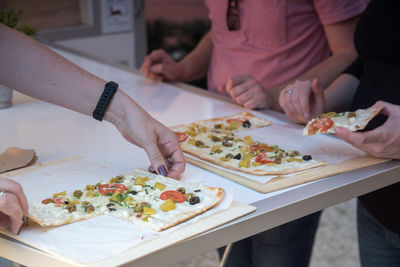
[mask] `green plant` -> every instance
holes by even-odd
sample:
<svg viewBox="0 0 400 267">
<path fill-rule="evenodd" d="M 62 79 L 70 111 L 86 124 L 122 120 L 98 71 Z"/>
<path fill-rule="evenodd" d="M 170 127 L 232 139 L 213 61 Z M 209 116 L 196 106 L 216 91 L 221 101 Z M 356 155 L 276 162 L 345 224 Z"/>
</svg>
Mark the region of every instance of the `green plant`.
<svg viewBox="0 0 400 267">
<path fill-rule="evenodd" d="M 17 30 L 30 36 L 32 36 L 36 35 L 36 30 L 28 23 L 22 23 L 23 20 L 24 22 L 27 18 L 27 11 L 26 9 L 22 10 L 15 10 L 13 6 L 8 8 L 4 8 L 0 9 L 0 23 L 1 23 L 11 28 L 13 28 Z"/>
</svg>

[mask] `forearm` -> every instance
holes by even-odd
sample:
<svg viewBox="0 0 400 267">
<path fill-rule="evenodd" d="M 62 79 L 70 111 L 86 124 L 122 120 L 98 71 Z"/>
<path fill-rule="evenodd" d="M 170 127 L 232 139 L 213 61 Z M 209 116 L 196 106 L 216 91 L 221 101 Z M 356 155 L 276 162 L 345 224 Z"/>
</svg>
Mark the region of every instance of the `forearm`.
<svg viewBox="0 0 400 267">
<path fill-rule="evenodd" d="M 269 90 L 268 91 L 269 96 L 273 99 L 271 108 L 279 111 L 283 111 L 282 110 L 279 104 L 279 95 L 282 89 L 296 80 L 311 80 L 317 78 L 320 85 L 324 88 L 333 82 L 340 74 L 342 72 L 354 61 L 357 55 L 354 51 L 341 51 L 331 56 L 325 60 L 316 65 L 304 73 L 299 76 L 284 83 L 276 87 Z"/>
<path fill-rule="evenodd" d="M 106 81 L 95 76 L 77 66 L 36 41 L 7 27 L 0 25 L 0 60 L 4 63 L 0 65 L 0 84 L 7 86 L 27 95 L 58 105 L 60 105 L 84 114 L 91 115 L 104 88 Z M 117 99 L 124 98 L 119 91 Z"/>
<path fill-rule="evenodd" d="M 350 107 L 351 102 L 358 86 L 359 80 L 355 76 L 348 74 L 342 74 L 328 87 L 325 89 L 324 94 L 326 102 L 325 105 L 324 112 L 328 112 L 332 111 L 339 112 L 348 111 Z"/>
<path fill-rule="evenodd" d="M 210 35 L 209 31 L 202 39 L 193 51 L 188 55 L 181 61 L 178 63 L 182 66 L 183 72 L 182 77 L 179 79 L 182 81 L 189 81 L 197 79 L 202 77 L 206 75 L 208 70 L 209 65 L 211 58 L 213 47 L 212 41 Z"/>
</svg>

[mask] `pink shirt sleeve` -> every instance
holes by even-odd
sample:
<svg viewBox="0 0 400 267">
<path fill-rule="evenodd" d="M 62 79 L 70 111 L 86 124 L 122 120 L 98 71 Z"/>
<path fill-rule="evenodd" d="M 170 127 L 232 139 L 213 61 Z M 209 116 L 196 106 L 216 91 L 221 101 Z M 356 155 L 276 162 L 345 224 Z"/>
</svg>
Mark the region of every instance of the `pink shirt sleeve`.
<svg viewBox="0 0 400 267">
<path fill-rule="evenodd" d="M 327 25 L 337 23 L 349 19 L 362 13 L 366 7 L 366 0 L 314 0 L 314 4 L 320 20 L 323 25 Z"/>
</svg>

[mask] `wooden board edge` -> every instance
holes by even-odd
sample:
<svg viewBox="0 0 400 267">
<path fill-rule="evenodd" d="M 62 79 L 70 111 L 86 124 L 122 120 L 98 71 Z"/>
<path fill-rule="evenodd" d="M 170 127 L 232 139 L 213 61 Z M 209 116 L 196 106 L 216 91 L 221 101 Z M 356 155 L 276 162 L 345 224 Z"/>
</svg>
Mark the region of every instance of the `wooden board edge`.
<svg viewBox="0 0 400 267">
<path fill-rule="evenodd" d="M 15 170 L 0 174 L 0 177 L 9 178 L 19 176 L 36 170 L 49 166 L 69 161 L 82 159 L 82 157 L 78 156 L 72 156 L 70 157 L 64 158 L 57 160 L 41 163 L 35 164 L 31 166 Z"/>
<path fill-rule="evenodd" d="M 262 184 L 260 188 L 259 188 L 262 193 L 267 193 L 290 187 L 302 184 L 340 174 L 346 172 L 355 170 L 361 168 L 374 165 L 392 160 L 390 159 L 386 159 L 376 158 L 369 155 L 360 157 L 354 158 L 340 162 L 335 164 L 327 165 L 314 169 L 291 176 L 280 176 L 272 179 L 266 183 Z"/>
<path fill-rule="evenodd" d="M 389 161 L 392 159 L 386 159 L 376 158 L 367 154 L 366 156 L 358 157 L 347 160 L 334 164 L 326 165 L 290 176 L 286 175 L 281 175 L 270 180 L 264 183 L 258 182 L 244 176 L 233 173 L 228 170 L 223 170 L 204 162 L 185 156 L 185 160 L 189 163 L 223 177 L 261 193 L 268 193 L 279 190 L 298 185 L 324 178 L 365 167 Z"/>
</svg>

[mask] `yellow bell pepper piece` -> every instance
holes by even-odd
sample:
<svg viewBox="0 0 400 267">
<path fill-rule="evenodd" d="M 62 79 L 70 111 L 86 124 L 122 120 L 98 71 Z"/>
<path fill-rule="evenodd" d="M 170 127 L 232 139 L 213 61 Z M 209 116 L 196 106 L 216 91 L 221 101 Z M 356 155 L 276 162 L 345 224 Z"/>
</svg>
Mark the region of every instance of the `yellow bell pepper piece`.
<svg viewBox="0 0 400 267">
<path fill-rule="evenodd" d="M 172 199 L 167 199 L 165 202 L 160 205 L 160 209 L 165 212 L 169 212 L 168 211 L 176 209 L 176 206 Z"/>
<path fill-rule="evenodd" d="M 148 207 L 144 207 L 143 210 L 143 214 L 146 215 L 155 215 L 156 213 L 155 209 Z"/>
<path fill-rule="evenodd" d="M 66 196 L 66 191 L 64 191 L 57 193 L 53 194 L 53 198 L 56 198 L 60 196 Z"/>
<path fill-rule="evenodd" d="M 157 182 L 154 184 L 154 189 L 160 189 L 158 190 L 163 191 L 164 190 L 166 186 L 164 184 Z"/>
</svg>

